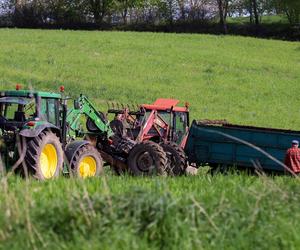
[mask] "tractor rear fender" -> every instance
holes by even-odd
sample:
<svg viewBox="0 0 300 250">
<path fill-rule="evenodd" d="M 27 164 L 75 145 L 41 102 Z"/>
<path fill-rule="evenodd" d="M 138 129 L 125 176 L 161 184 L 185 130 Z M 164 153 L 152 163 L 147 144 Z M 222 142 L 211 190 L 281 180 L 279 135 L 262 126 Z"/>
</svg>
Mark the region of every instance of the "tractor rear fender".
<svg viewBox="0 0 300 250">
<path fill-rule="evenodd" d="M 45 130 L 50 130 L 58 134 L 59 137 L 60 133 L 60 129 L 56 126 L 50 123 L 46 122 L 41 124 L 40 124 L 33 128 L 28 128 L 21 130 L 20 135 L 24 137 L 31 138 L 37 137 L 39 134 Z"/>
<path fill-rule="evenodd" d="M 66 159 L 70 166 L 73 161 L 75 155 L 79 149 L 88 144 L 90 144 L 90 142 L 85 140 L 78 140 L 80 141 L 75 141 L 70 143 L 66 146 L 65 153 Z"/>
</svg>

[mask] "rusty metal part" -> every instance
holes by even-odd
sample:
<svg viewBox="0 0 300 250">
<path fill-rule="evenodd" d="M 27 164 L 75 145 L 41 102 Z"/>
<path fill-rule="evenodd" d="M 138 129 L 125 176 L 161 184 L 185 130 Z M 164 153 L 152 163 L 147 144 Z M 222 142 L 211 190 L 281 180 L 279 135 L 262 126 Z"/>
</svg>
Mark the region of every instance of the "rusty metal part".
<svg viewBox="0 0 300 250">
<path fill-rule="evenodd" d="M 223 119 L 224 120 L 218 120 L 202 119 L 204 120 L 199 120 L 198 119 L 197 124 L 202 125 L 225 125 L 229 124 L 227 120 Z"/>
<path fill-rule="evenodd" d="M 112 166 L 114 170 L 118 170 L 117 173 L 121 173 L 121 172 L 126 170 L 127 168 L 127 164 L 122 161 L 118 159 L 117 159 L 111 155 L 101 150 L 98 150 L 100 153 L 104 161 L 108 163 Z"/>
</svg>

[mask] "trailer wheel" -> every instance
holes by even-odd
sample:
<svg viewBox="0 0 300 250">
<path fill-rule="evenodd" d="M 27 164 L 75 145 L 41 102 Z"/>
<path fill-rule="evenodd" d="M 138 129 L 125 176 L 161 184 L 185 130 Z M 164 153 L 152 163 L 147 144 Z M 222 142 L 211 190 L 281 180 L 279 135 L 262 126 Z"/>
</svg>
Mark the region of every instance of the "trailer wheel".
<svg viewBox="0 0 300 250">
<path fill-rule="evenodd" d="M 92 146 L 88 144 L 82 147 L 76 152 L 74 157 L 71 163 L 71 170 L 74 175 L 81 178 L 85 178 L 98 176 L 102 174 L 103 170 L 103 161 L 101 156 L 99 152 Z"/>
<path fill-rule="evenodd" d="M 27 148 L 25 158 L 26 167 L 28 168 L 28 172 L 31 172 L 36 179 L 42 180 L 51 179 L 57 177 L 61 173 L 63 166 L 63 152 L 61 144 L 59 139 L 53 132 L 49 131 L 44 131 L 36 137 L 27 142 Z"/>
<path fill-rule="evenodd" d="M 187 166 L 186 159 L 186 155 L 182 148 L 175 143 L 176 142 L 166 141 L 168 142 L 164 142 L 160 143 L 160 145 L 166 153 L 168 159 L 168 163 L 167 170 L 168 174 L 174 176 L 183 175 Z"/>
<path fill-rule="evenodd" d="M 138 144 L 130 151 L 127 163 L 129 168 L 129 172 L 134 175 L 139 176 L 143 175 L 147 176 L 158 175 L 166 175 L 167 159 L 166 154 L 162 148 L 156 143 L 149 141 L 145 142 L 142 142 Z"/>
</svg>

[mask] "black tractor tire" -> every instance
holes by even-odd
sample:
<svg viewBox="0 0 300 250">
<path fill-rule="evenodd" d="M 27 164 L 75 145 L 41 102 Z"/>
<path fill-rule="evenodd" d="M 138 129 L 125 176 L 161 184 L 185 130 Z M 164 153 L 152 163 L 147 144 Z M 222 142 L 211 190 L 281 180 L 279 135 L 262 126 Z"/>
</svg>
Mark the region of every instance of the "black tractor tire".
<svg viewBox="0 0 300 250">
<path fill-rule="evenodd" d="M 25 159 L 25 164 L 22 164 L 22 166 L 27 168 L 28 172 L 26 173 L 32 174 L 35 179 L 41 180 L 52 179 L 59 176 L 62 172 L 64 159 L 64 156 L 61 143 L 57 135 L 50 131 L 42 131 L 38 136 L 27 141 Z"/>
<path fill-rule="evenodd" d="M 174 142 L 168 141 L 160 143 L 161 148 L 162 147 L 166 154 L 168 159 L 168 163 L 167 168 L 168 175 L 175 176 L 179 176 L 184 174 L 187 166 L 186 154 L 182 148 Z"/>
<path fill-rule="evenodd" d="M 72 175 L 76 177 L 83 178 L 100 176 L 103 172 L 103 160 L 100 154 L 96 149 L 96 148 L 91 145 L 87 144 L 82 147 L 76 152 L 74 157 L 71 163 L 71 167 Z"/>
<path fill-rule="evenodd" d="M 134 146 L 132 150 L 130 151 L 129 156 L 127 162 L 128 167 L 131 174 L 137 176 L 144 176 L 163 175 L 167 175 L 166 169 L 167 165 L 167 158 L 166 154 L 160 145 L 151 141 L 145 141 L 147 142 L 142 142 Z"/>
</svg>

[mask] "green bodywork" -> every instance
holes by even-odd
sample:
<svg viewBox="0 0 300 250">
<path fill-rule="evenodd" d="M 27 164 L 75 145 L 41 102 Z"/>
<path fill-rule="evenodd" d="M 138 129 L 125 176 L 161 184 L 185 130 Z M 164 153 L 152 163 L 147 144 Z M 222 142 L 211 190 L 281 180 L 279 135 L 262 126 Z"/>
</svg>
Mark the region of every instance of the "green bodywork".
<svg viewBox="0 0 300 250">
<path fill-rule="evenodd" d="M 4 91 L 0 93 L 0 96 L 15 97 L 29 97 L 38 96 L 42 98 L 48 98 L 61 99 L 62 97 L 62 95 L 60 94 L 48 92 L 39 91 L 21 90 L 16 90 L 12 91 Z"/>
<path fill-rule="evenodd" d="M 88 98 L 83 95 L 79 95 L 81 96 L 75 101 L 74 106 L 74 107 L 69 110 L 67 114 L 67 122 L 71 130 L 74 131 L 80 132 L 81 130 L 81 121 L 80 119 L 82 115 L 86 115 L 85 116 L 93 121 L 95 126 L 97 127 L 100 132 L 100 133 L 104 133 L 106 134 L 108 138 L 114 135 L 114 133 L 110 127 L 108 121 L 104 121 L 101 116 L 101 115 L 93 105 L 88 99 Z"/>
<path fill-rule="evenodd" d="M 114 134 L 109 125 L 109 122 L 104 120 L 100 113 L 85 96 L 81 95 L 74 103 L 74 107 L 67 109 L 67 98 L 60 94 L 45 92 L 25 90 L 17 90 L 15 91 L 6 91 L 0 92 L 0 154 L 6 169 L 10 169 L 19 159 L 19 152 L 18 147 L 21 138 L 33 138 L 37 136 L 46 129 L 50 129 L 59 135 L 64 151 L 68 142 L 77 139 L 78 135 L 83 135 L 88 132 L 82 130 L 81 121 L 90 119 L 96 127 L 99 134 L 105 135 L 108 138 Z M 75 136 L 70 134 L 75 131 Z M 68 171 L 66 165 L 64 171 Z M 83 120 L 81 116 L 85 116 Z"/>
<path fill-rule="evenodd" d="M 14 91 L 6 91 L 0 92 L 0 116 L 1 120 L 0 138 L 0 149 L 1 157 L 6 169 L 10 169 L 18 160 L 20 155 L 18 147 L 22 137 L 32 138 L 36 136 L 44 130 L 48 128 L 52 128 L 59 132 L 60 117 L 58 112 L 61 95 L 47 92 L 40 92 L 25 90 L 18 90 Z M 56 116 L 49 123 L 49 114 L 55 114 Z M 48 103 L 56 103 L 56 105 L 51 107 Z"/>
</svg>

